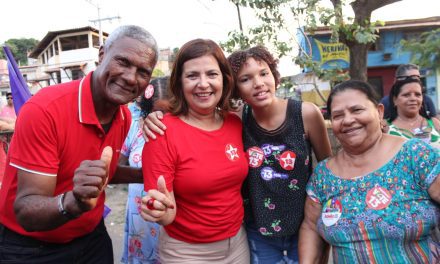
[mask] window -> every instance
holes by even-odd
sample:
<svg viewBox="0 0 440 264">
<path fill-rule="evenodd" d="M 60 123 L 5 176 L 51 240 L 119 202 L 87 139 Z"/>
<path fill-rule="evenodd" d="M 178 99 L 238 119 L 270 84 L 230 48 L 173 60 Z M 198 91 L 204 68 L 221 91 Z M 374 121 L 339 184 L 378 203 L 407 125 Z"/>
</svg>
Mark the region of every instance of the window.
<svg viewBox="0 0 440 264">
<path fill-rule="evenodd" d="M 424 32 L 426 31 L 408 31 L 403 33 L 403 39 L 409 41 L 416 41 L 420 40 L 420 35 Z"/>
<path fill-rule="evenodd" d="M 380 41 L 380 37 L 378 38 L 377 38 L 375 42 L 370 45 L 369 50 L 370 51 L 380 51 L 381 49 Z"/>
<path fill-rule="evenodd" d="M 72 80 L 76 80 L 80 79 L 84 77 L 84 74 L 81 69 L 77 68 L 72 68 L 71 71 Z"/>
<path fill-rule="evenodd" d="M 48 49 L 48 51 L 49 57 L 47 58 L 49 58 L 53 57 L 53 45 L 50 45 Z"/>
<path fill-rule="evenodd" d="M 92 39 L 93 47 L 99 49 L 100 46 L 99 41 L 99 36 L 93 35 L 92 34 Z"/>
<path fill-rule="evenodd" d="M 82 34 L 84 35 L 81 35 L 65 37 L 60 38 L 61 49 L 64 51 L 73 50 L 77 49 L 88 48 L 89 47 L 88 42 L 88 35 L 86 34 Z"/>
<path fill-rule="evenodd" d="M 54 43 L 55 51 L 55 55 L 59 55 L 58 41 L 57 39 Z"/>
</svg>

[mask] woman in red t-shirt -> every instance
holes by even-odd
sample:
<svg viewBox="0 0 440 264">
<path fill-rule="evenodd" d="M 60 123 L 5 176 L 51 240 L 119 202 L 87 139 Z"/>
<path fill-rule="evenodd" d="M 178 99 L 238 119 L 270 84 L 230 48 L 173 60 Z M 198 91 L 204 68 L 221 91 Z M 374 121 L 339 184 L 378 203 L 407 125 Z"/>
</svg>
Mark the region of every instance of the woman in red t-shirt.
<svg viewBox="0 0 440 264">
<path fill-rule="evenodd" d="M 183 45 L 179 52 L 171 75 L 169 88 L 170 102 L 169 114 L 165 115 L 163 122 L 169 128 L 163 136 L 144 145 L 142 161 L 145 189 L 148 193 L 142 200 L 142 215 L 145 220 L 159 223 L 164 226 L 159 238 L 159 255 L 161 263 L 249 263 L 250 259 L 246 235 L 242 225 L 244 212 L 240 189 L 249 170 L 243 149 L 242 136 L 242 127 L 239 117 L 228 113 L 232 108 L 230 100 L 234 83 L 231 69 L 220 47 L 212 40 L 195 39 Z"/>
</svg>

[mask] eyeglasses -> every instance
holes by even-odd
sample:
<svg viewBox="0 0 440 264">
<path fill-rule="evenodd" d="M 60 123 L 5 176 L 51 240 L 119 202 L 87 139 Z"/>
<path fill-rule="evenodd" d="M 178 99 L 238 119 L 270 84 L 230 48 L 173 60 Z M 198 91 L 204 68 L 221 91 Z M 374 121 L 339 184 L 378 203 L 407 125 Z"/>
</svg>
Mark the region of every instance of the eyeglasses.
<svg viewBox="0 0 440 264">
<path fill-rule="evenodd" d="M 396 79 L 398 81 L 409 80 L 407 79 L 416 80 L 420 80 L 420 75 L 409 75 L 407 76 L 397 76 Z"/>
</svg>

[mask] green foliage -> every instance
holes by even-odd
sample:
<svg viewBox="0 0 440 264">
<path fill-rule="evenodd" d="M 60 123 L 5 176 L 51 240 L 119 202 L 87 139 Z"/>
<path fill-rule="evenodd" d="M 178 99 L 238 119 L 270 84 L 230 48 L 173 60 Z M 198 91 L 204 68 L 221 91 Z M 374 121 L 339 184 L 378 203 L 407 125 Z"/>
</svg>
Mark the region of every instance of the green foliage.
<svg viewBox="0 0 440 264">
<path fill-rule="evenodd" d="M 436 68 L 440 67 L 440 28 L 438 29 L 422 33 L 418 39 L 414 39 L 404 40 L 401 41 L 401 50 L 411 52 L 411 62 L 416 64 L 424 68 Z"/>
<path fill-rule="evenodd" d="M 248 7 L 254 9 L 256 16 L 261 23 L 261 24 L 255 27 L 251 28 L 246 32 L 235 31 L 229 32 L 228 36 L 229 38 L 226 42 L 220 43 L 221 47 L 228 52 L 232 52 L 239 49 L 245 49 L 255 45 L 261 45 L 273 47 L 275 50 L 275 54 L 280 58 L 287 55 L 292 50 L 292 46 L 285 42 L 280 40 L 279 33 L 281 29 L 285 28 L 286 22 L 284 17 L 281 12 L 283 8 L 288 7 L 288 3 L 292 1 L 282 0 L 229 0 L 233 3 L 243 7 Z"/>
<path fill-rule="evenodd" d="M 325 1 L 316 0 L 229 0 L 237 6 L 252 8 L 255 12 L 260 23 L 258 26 L 250 29 L 245 32 L 234 31 L 229 33 L 229 40 L 221 44 L 222 48 L 228 52 L 231 52 L 238 49 L 244 49 L 257 44 L 263 45 L 274 51 L 279 58 L 286 56 L 292 51 L 294 46 L 297 42 L 291 34 L 291 39 L 283 42 L 280 37 L 280 32 L 291 32 L 295 26 L 286 18 L 293 18 L 302 23 L 306 28 L 307 33 L 312 34 L 320 26 L 326 26 L 332 31 L 331 42 L 341 42 L 347 45 L 349 49 L 355 45 L 361 45 L 366 50 L 370 44 L 374 43 L 378 37 L 377 25 L 383 25 L 383 22 L 370 22 L 371 11 L 381 7 L 401 0 L 371 0 L 363 2 L 359 0 L 329 0 L 334 5 L 330 8 L 321 4 Z M 311 56 L 307 56 L 304 51 L 299 53 L 304 57 L 294 59 L 302 67 L 306 67 L 310 68 L 321 78 L 327 78 L 332 81 L 336 82 L 347 78 L 347 72 L 341 75 L 342 71 L 338 68 L 329 72 L 322 70 L 316 62 L 312 62 Z M 366 73 L 367 68 L 366 63 L 367 57 L 357 63 L 360 65 L 350 65 L 350 77 L 359 78 L 366 75 L 359 74 L 359 72 Z M 350 5 L 355 12 L 355 17 L 345 17 L 343 14 L 343 8 Z"/>
<path fill-rule="evenodd" d="M 165 76 L 165 73 L 161 70 L 157 68 L 156 67 L 153 71 L 152 76 L 152 78 L 162 77 Z"/>
<path fill-rule="evenodd" d="M 28 64 L 27 55 L 33 48 L 35 48 L 39 41 L 35 39 L 31 38 L 21 38 L 19 39 L 10 39 L 5 42 L 4 45 L 6 45 L 10 48 L 13 55 L 15 59 L 19 65 L 26 65 Z M 5 59 L 5 54 L 4 56 L 3 50 L 1 50 L 0 55 L 0 59 Z"/>
</svg>

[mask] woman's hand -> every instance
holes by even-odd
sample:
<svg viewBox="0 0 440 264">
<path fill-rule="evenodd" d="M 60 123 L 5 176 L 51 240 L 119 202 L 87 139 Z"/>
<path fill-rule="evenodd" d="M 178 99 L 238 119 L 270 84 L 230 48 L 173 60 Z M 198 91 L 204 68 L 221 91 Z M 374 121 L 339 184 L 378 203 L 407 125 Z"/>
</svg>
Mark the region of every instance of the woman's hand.
<svg viewBox="0 0 440 264">
<path fill-rule="evenodd" d="M 167 190 L 166 183 L 163 176 L 159 176 L 157 184 L 157 189 L 153 189 L 149 190 L 147 195 L 142 198 L 141 205 L 141 215 L 144 220 L 152 222 L 156 222 L 163 225 L 167 225 L 173 222 L 175 218 L 176 212 L 175 199 L 173 193 Z"/>
<path fill-rule="evenodd" d="M 166 127 L 162 122 L 163 117 L 163 113 L 160 111 L 154 111 L 156 112 L 151 112 L 144 120 L 142 127 L 142 130 L 145 141 L 148 142 L 150 137 L 152 140 L 156 139 L 156 134 L 163 136 L 166 129 Z"/>
</svg>

